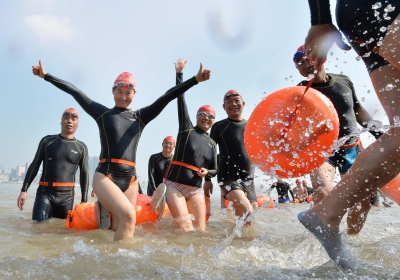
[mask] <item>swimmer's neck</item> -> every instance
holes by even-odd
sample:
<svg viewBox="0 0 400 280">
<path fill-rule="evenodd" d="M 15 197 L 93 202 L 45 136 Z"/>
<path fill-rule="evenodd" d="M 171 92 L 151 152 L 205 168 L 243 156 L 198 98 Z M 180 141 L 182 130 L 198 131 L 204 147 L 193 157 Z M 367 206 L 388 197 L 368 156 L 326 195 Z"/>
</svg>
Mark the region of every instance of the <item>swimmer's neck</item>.
<svg viewBox="0 0 400 280">
<path fill-rule="evenodd" d="M 172 154 L 172 150 L 171 152 L 166 152 L 162 151 L 162 156 L 165 158 L 170 158 Z"/>
<path fill-rule="evenodd" d="M 61 132 L 61 134 L 60 132 L 61 136 L 67 139 L 74 139 L 74 133 L 72 134 L 68 134 Z"/>
<path fill-rule="evenodd" d="M 330 81 L 330 78 L 326 73 L 324 68 L 322 68 L 317 74 L 315 77 L 313 84 L 314 83 L 326 83 Z"/>
</svg>

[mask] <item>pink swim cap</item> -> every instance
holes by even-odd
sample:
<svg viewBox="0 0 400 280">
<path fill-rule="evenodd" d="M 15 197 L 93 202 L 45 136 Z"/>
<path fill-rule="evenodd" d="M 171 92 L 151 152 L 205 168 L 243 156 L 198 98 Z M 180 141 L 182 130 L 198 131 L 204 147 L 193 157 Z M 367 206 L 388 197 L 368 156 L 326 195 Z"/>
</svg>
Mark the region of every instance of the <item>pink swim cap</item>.
<svg viewBox="0 0 400 280">
<path fill-rule="evenodd" d="M 131 88 L 136 90 L 136 83 L 132 74 L 128 72 L 122 72 L 117 78 L 114 83 L 113 87 L 119 86 L 127 88 Z"/>
<path fill-rule="evenodd" d="M 198 110 L 197 113 L 201 112 L 205 112 L 210 113 L 214 115 L 215 118 L 216 114 L 216 113 L 214 109 L 211 105 L 205 105 L 201 106 Z"/>
<path fill-rule="evenodd" d="M 163 139 L 163 143 L 164 141 L 168 141 L 171 142 L 175 144 L 176 142 L 173 136 L 167 136 Z"/>
</svg>

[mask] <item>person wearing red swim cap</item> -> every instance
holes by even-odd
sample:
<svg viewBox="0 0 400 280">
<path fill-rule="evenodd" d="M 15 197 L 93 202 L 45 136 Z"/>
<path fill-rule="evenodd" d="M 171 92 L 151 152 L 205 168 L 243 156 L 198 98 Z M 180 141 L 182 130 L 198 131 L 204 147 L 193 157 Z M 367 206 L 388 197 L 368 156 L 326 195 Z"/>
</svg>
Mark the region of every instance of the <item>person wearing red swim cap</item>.
<svg viewBox="0 0 400 280">
<path fill-rule="evenodd" d="M 179 131 L 177 138 L 177 142 L 173 158 L 165 177 L 166 193 L 165 194 L 166 200 L 173 219 L 173 224 L 184 231 L 190 231 L 196 229 L 203 231 L 205 230 L 206 213 L 204 193 L 202 187 L 202 180 L 206 177 L 211 178 L 215 176 L 217 171 L 216 147 L 215 143 L 209 136 L 207 132 L 213 125 L 215 118 L 215 110 L 209 105 L 201 106 L 198 110 L 196 116 L 196 125 L 193 126 L 187 108 L 184 93 L 177 98 L 178 108 Z M 180 59 L 175 63 L 176 77 L 177 86 L 182 82 L 183 76 L 182 72 L 186 64 L 186 60 Z M 159 186 L 153 194 L 152 205 L 156 197 L 162 196 L 165 189 Z"/>
<path fill-rule="evenodd" d="M 173 156 L 172 152 L 175 149 L 176 142 L 173 136 L 168 136 L 163 139 L 162 146 L 162 151 L 158 153 L 151 155 L 148 162 L 148 180 L 147 195 L 152 196 L 154 191 L 156 190 L 158 186 L 162 183 Z"/>
<path fill-rule="evenodd" d="M 99 201 L 100 213 L 98 219 L 100 228 L 109 228 L 115 232 L 114 240 L 119 240 L 133 238 L 136 220 L 136 212 L 135 208 L 138 194 L 138 182 L 136 176 L 136 151 L 140 137 L 146 125 L 151 121 L 166 107 L 168 103 L 200 82 L 210 79 L 210 71 L 204 69 L 201 63 L 197 75 L 182 83 L 170 89 L 150 105 L 134 111 L 129 107 L 137 91 L 136 82 L 129 72 L 122 72 L 114 82 L 111 88 L 115 104 L 114 108 L 109 108 L 92 100 L 73 85 L 57 78 L 46 72 L 40 60 L 39 64 L 32 67 L 33 74 L 43 78 L 65 92 L 69 93 L 96 122 L 99 129 L 101 148 L 100 161 L 93 178 L 93 189 Z M 112 213 L 113 221 L 110 222 L 108 211 Z"/>
<path fill-rule="evenodd" d="M 227 199 L 232 202 L 235 210 L 235 215 L 242 218 L 247 213 L 244 219 L 248 220 L 245 225 L 250 226 L 252 217 L 253 209 L 257 207 L 257 201 L 254 183 L 254 167 L 245 149 L 244 142 L 244 132 L 247 122 L 242 115 L 245 104 L 241 94 L 236 90 L 230 90 L 224 94 L 222 106 L 228 117 L 215 123 L 211 130 L 210 135 L 219 147 L 219 159 L 217 179 L 221 190 L 221 208 L 225 208 L 225 200 Z M 210 180 L 207 178 L 204 186 L 205 196 L 210 196 L 213 190 L 213 186 Z"/>
<path fill-rule="evenodd" d="M 35 156 L 26 173 L 17 204 L 19 209 L 22 211 L 27 198 L 27 190 L 38 173 L 40 165 L 43 163 L 43 169 L 36 195 L 32 213 L 32 220 L 41 221 L 51 218 L 66 219 L 68 211 L 73 209 L 74 200 L 75 175 L 78 168 L 80 169 L 81 203 L 87 203 L 88 185 L 88 151 L 85 144 L 75 138 L 75 133 L 78 127 L 79 119 L 79 113 L 73 108 L 68 108 L 61 114 L 61 133 L 56 135 L 50 135 L 43 137 L 40 143 Z"/>
</svg>

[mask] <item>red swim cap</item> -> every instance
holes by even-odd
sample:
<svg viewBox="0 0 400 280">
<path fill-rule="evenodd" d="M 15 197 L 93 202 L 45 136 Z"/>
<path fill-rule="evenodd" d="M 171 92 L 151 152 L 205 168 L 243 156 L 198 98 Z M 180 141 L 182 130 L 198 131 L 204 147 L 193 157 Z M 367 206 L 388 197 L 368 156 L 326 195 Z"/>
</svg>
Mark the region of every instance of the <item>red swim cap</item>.
<svg viewBox="0 0 400 280">
<path fill-rule="evenodd" d="M 307 181 L 305 180 L 303 180 L 302 183 L 306 183 L 307 185 Z"/>
<path fill-rule="evenodd" d="M 210 113 L 214 115 L 215 118 L 216 114 L 216 113 L 214 109 L 211 105 L 205 105 L 201 106 L 198 110 L 197 113 L 201 112 L 205 112 Z"/>
<path fill-rule="evenodd" d="M 301 180 L 300 179 L 296 179 L 295 183 L 296 182 L 297 183 L 301 183 Z"/>
<path fill-rule="evenodd" d="M 224 99 L 228 99 L 232 96 L 239 96 L 243 101 L 243 99 L 240 93 L 236 90 L 229 90 L 224 96 L 223 102 L 224 101 L 226 100 Z"/>
<path fill-rule="evenodd" d="M 175 144 L 176 142 L 173 136 L 167 136 L 163 139 L 163 143 L 164 141 L 168 141 L 171 142 Z"/>
<path fill-rule="evenodd" d="M 117 78 L 114 83 L 113 87 L 119 86 L 127 88 L 131 88 L 136 90 L 136 83 L 132 74 L 128 72 L 122 72 Z"/>
<path fill-rule="evenodd" d="M 72 108 L 69 108 L 65 109 L 62 115 L 63 117 L 66 112 L 67 112 L 71 114 L 76 114 L 79 118 L 79 115 L 76 109 Z"/>
</svg>

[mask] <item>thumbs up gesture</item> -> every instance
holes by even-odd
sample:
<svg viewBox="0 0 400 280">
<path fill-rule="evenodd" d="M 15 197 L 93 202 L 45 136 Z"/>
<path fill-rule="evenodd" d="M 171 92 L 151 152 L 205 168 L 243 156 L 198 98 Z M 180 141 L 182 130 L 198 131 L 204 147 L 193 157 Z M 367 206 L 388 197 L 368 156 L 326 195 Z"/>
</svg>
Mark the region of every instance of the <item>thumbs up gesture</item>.
<svg viewBox="0 0 400 280">
<path fill-rule="evenodd" d="M 200 64 L 200 68 L 196 76 L 195 77 L 198 83 L 199 82 L 203 82 L 210 79 L 210 75 L 211 71 L 206 69 L 203 70 L 203 66 L 201 62 Z"/>
<path fill-rule="evenodd" d="M 32 73 L 35 75 L 41 77 L 39 78 L 44 78 L 44 77 L 47 73 L 44 68 L 42 64 L 42 62 L 43 61 L 39 60 L 39 64 L 37 65 L 32 66 Z"/>
</svg>

